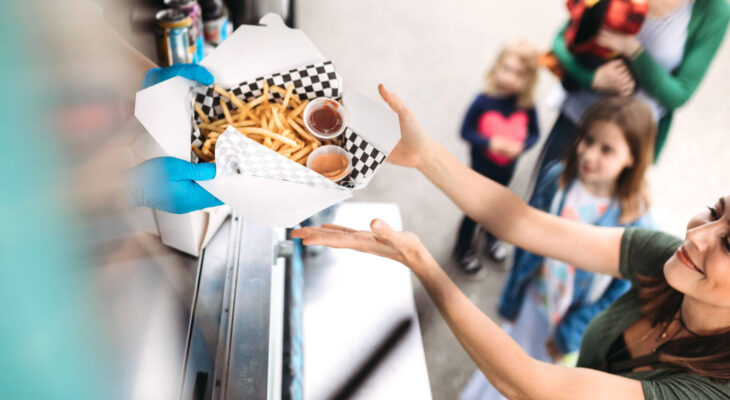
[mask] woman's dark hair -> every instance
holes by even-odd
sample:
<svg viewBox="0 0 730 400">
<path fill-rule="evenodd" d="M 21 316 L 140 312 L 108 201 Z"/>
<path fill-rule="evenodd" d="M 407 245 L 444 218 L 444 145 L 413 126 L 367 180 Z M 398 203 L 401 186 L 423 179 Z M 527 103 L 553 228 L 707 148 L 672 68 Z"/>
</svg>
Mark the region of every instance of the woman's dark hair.
<svg viewBox="0 0 730 400">
<path fill-rule="evenodd" d="M 660 356 L 660 361 L 674 368 L 702 376 L 726 382 L 730 379 L 730 331 L 713 335 L 688 337 L 674 340 L 663 347 Z M 684 295 L 670 286 L 663 275 L 657 277 L 641 276 L 637 277 L 639 282 L 638 290 L 641 307 L 641 313 L 648 318 L 652 326 L 669 324 L 675 317 L 680 309 Z"/>
<path fill-rule="evenodd" d="M 616 185 L 616 196 L 619 200 L 621 207 L 620 223 L 627 224 L 637 219 L 650 207 L 650 199 L 645 174 L 653 160 L 656 126 L 650 109 L 641 101 L 633 97 L 607 97 L 599 100 L 587 109 L 576 128 L 576 138 L 572 148 L 565 158 L 565 167 L 560 180 L 561 186 L 565 187 L 578 176 L 578 159 L 577 150 L 580 143 L 597 123 L 613 123 L 621 130 L 629 148 L 634 161 L 632 166 L 624 169 L 618 177 Z"/>
</svg>

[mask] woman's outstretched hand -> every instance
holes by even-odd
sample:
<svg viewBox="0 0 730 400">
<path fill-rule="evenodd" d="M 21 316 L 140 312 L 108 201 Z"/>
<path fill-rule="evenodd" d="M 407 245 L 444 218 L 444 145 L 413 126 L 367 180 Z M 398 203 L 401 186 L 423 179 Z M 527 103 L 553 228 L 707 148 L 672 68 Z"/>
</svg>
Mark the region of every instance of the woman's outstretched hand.
<svg viewBox="0 0 730 400">
<path fill-rule="evenodd" d="M 423 153 L 429 138 L 425 131 L 413 114 L 403 103 L 397 95 L 387 90 L 382 83 L 378 86 L 380 95 L 383 99 L 398 116 L 400 125 L 401 135 L 401 139 L 386 159 L 393 164 L 409 167 L 419 168 L 423 157 Z"/>
<path fill-rule="evenodd" d="M 359 231 L 336 225 L 324 224 L 320 227 L 309 227 L 297 229 L 292 232 L 292 237 L 302 239 L 304 245 L 321 245 L 334 248 L 345 248 L 389 258 L 402 263 L 412 269 L 423 265 L 426 260 L 433 259 L 415 234 L 403 231 L 395 231 L 382 220 L 375 219 L 370 223 L 371 231 Z"/>
</svg>

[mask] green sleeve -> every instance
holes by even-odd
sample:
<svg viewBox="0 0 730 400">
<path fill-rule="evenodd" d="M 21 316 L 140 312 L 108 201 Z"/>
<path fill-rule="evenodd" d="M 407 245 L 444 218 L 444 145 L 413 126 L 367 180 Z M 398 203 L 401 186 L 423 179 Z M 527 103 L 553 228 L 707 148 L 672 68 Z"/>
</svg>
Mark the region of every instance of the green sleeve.
<svg viewBox="0 0 730 400">
<path fill-rule="evenodd" d="M 730 387 L 726 384 L 722 384 L 716 383 L 707 378 L 690 374 L 678 374 L 662 379 L 641 381 L 643 391 L 646 400 L 674 400 L 697 399 L 720 400 L 730 398 Z"/>
<path fill-rule="evenodd" d="M 564 39 L 564 32 L 568 25 L 566 24 L 557 35 L 553 43 L 553 52 L 560 62 L 566 73 L 583 87 L 586 89 L 591 90 L 594 77 L 594 71 L 585 67 L 578 62 L 572 53 L 568 49 Z"/>
<path fill-rule="evenodd" d="M 639 228 L 626 228 L 622 237 L 620 252 L 620 272 L 623 277 L 632 280 L 635 284 L 637 275 L 650 276 L 661 276 L 665 262 L 671 257 L 679 246 L 683 243 L 682 239 L 662 232 Z"/>
<path fill-rule="evenodd" d="M 631 63 L 632 70 L 640 86 L 655 99 L 668 109 L 675 109 L 683 105 L 691 96 L 697 88 L 722 42 L 730 20 L 730 7 L 725 0 L 721 0 L 713 6 L 707 7 L 702 11 L 693 10 L 693 14 L 700 11 L 703 15 L 698 15 L 694 25 L 691 20 L 689 41 L 685 47 L 685 54 L 681 65 L 673 74 L 665 70 L 645 51 L 636 60 Z M 696 29 L 694 35 L 690 32 Z"/>
</svg>

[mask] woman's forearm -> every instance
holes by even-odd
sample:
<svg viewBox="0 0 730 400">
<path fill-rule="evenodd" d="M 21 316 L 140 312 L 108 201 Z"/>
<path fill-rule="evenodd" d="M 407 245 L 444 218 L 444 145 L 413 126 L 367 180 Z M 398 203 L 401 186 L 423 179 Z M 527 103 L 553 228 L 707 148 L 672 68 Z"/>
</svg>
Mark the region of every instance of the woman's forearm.
<svg viewBox="0 0 730 400">
<path fill-rule="evenodd" d="M 418 169 L 471 218 L 483 226 L 490 232 L 501 239 L 515 244 L 517 239 L 514 229 L 518 220 L 526 215 L 529 208 L 520 198 L 503 186 L 479 174 L 462 163 L 440 145 L 431 139 L 427 139 L 426 148 L 422 153 L 424 157 Z"/>
<path fill-rule="evenodd" d="M 585 368 L 567 368 L 535 360 L 522 350 L 519 345 L 466 297 L 427 252 L 422 252 L 417 261 L 408 264 L 423 286 L 457 339 L 473 361 L 495 388 L 506 397 L 512 399 L 553 399 L 576 398 L 607 399 L 623 398 L 644 399 L 642 386 L 639 381 Z"/>
<path fill-rule="evenodd" d="M 586 68 L 581 65 L 567 47 L 564 38 L 564 33 L 567 25 L 561 29 L 554 40 L 552 50 L 554 54 L 558 59 L 565 72 L 568 75 L 580 84 L 584 89 L 591 90 L 594 77 L 595 71 Z"/>
<path fill-rule="evenodd" d="M 535 394 L 547 388 L 540 386 L 543 364 L 528 356 L 509 336 L 470 301 L 448 277 L 431 256 L 419 266 L 415 265 L 411 267 L 459 342 L 479 368 L 496 388 L 508 398 L 535 398 Z"/>
<path fill-rule="evenodd" d="M 585 270 L 620 277 L 619 268 L 619 253 L 623 228 L 612 228 L 600 227 L 568 220 L 550 214 L 531 207 L 505 187 L 483 176 L 467 167 L 432 139 L 426 138 L 420 153 L 419 170 L 457 205 L 462 211 L 496 237 L 533 253 L 564 261 L 572 265 L 578 265 Z M 576 252 L 575 248 L 581 248 L 582 252 Z"/>
<path fill-rule="evenodd" d="M 712 10 L 707 10 L 707 15 L 712 15 L 697 31 L 691 45 L 686 47 L 682 62 L 678 69 L 671 72 L 664 69 L 645 51 L 632 61 L 630 66 L 636 77 L 637 83 L 648 93 L 668 109 L 675 109 L 683 105 L 694 93 L 705 75 L 724 39 L 730 19 L 730 9 L 726 2 L 716 2 Z"/>
</svg>

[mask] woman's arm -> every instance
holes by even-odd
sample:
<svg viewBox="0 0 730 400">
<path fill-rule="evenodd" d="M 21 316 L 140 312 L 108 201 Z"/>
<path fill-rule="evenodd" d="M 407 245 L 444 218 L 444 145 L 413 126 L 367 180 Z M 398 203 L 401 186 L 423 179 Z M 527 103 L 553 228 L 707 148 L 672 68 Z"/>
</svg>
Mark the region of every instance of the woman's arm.
<svg viewBox="0 0 730 400">
<path fill-rule="evenodd" d="M 580 64 L 573 54 L 568 48 L 564 39 L 564 28 L 556 37 L 553 44 L 553 52 L 556 56 L 569 77 L 578 82 L 581 87 L 586 90 L 608 93 L 624 96 L 631 95 L 635 88 L 636 83 L 627 66 L 621 59 L 614 59 L 603 64 L 594 70 L 589 69 Z"/>
<path fill-rule="evenodd" d="M 423 160 L 418 169 L 433 183 L 454 201 L 466 214 L 499 238 L 531 252 L 564 261 L 572 265 L 577 265 L 586 270 L 619 277 L 619 260 L 620 244 L 623 228 L 605 228 L 566 220 L 535 209 L 526 204 L 509 190 L 474 171 L 464 165 L 435 141 L 429 139 L 423 153 Z"/>
<path fill-rule="evenodd" d="M 418 168 L 426 177 L 447 195 L 469 216 L 499 238 L 531 252 L 564 261 L 572 265 L 579 265 L 582 269 L 619 277 L 619 261 L 620 245 L 623 228 L 604 228 L 566 220 L 532 208 L 506 188 L 484 177 L 466 166 L 428 136 L 415 117 L 395 94 L 389 92 L 381 84 L 380 89 L 381 96 L 398 115 L 401 129 L 401 140 L 388 156 L 389 161 L 399 165 Z"/>
<path fill-rule="evenodd" d="M 564 32 L 568 25 L 566 24 L 558 33 L 554 40 L 552 50 L 556 57 L 557 57 L 566 73 L 581 85 L 584 89 L 591 90 L 593 85 L 595 71 L 587 68 L 580 64 L 567 47 L 564 37 Z"/>
<path fill-rule="evenodd" d="M 666 107 L 670 109 L 676 109 L 683 105 L 695 91 L 705 74 L 721 43 L 728 26 L 727 21 L 721 26 L 716 26 L 711 30 L 700 32 L 695 45 L 688 49 L 685 59 L 679 69 L 673 74 L 665 70 L 645 51 L 631 64 L 631 68 L 634 73 L 639 84 L 653 97 Z"/>
<path fill-rule="evenodd" d="M 685 54 L 679 68 L 675 71 L 666 71 L 645 51 L 640 51 L 640 45 L 634 37 L 619 34 L 604 30 L 600 32 L 598 42 L 619 52 L 630 58 L 634 54 L 638 54 L 630 65 L 638 83 L 648 93 L 668 109 L 675 109 L 680 107 L 688 100 L 698 87 L 724 38 L 730 19 L 730 8 L 726 2 L 718 2 L 718 6 L 706 12 L 712 17 L 707 18 L 698 29 L 696 36 L 687 40 L 693 40 L 685 49 Z"/>
<path fill-rule="evenodd" d="M 417 276 L 460 343 L 472 359 L 489 380 L 502 394 L 511 399 L 564 399 L 569 398 L 614 399 L 618 398 L 643 399 L 643 390 L 639 381 L 621 377 L 589 369 L 561 367 L 538 361 L 528 356 L 515 342 L 468 299 L 448 277 L 443 270 L 431 262 L 432 266 L 418 271 Z"/>
<path fill-rule="evenodd" d="M 502 330 L 472 303 L 448 277 L 424 247 L 416 236 L 408 232 L 395 232 L 382 221 L 374 220 L 371 226 L 372 232 L 358 231 L 326 224 L 319 228 L 304 228 L 293 231 L 291 236 L 302 238 L 305 245 L 323 245 L 339 248 L 349 248 L 394 259 L 408 266 L 418 278 L 454 334 L 467 353 L 489 380 L 502 394 L 511 399 L 614 399 L 618 398 L 643 399 L 643 389 L 639 381 L 589 369 L 561 367 L 535 360 L 529 356 Z"/>
</svg>

